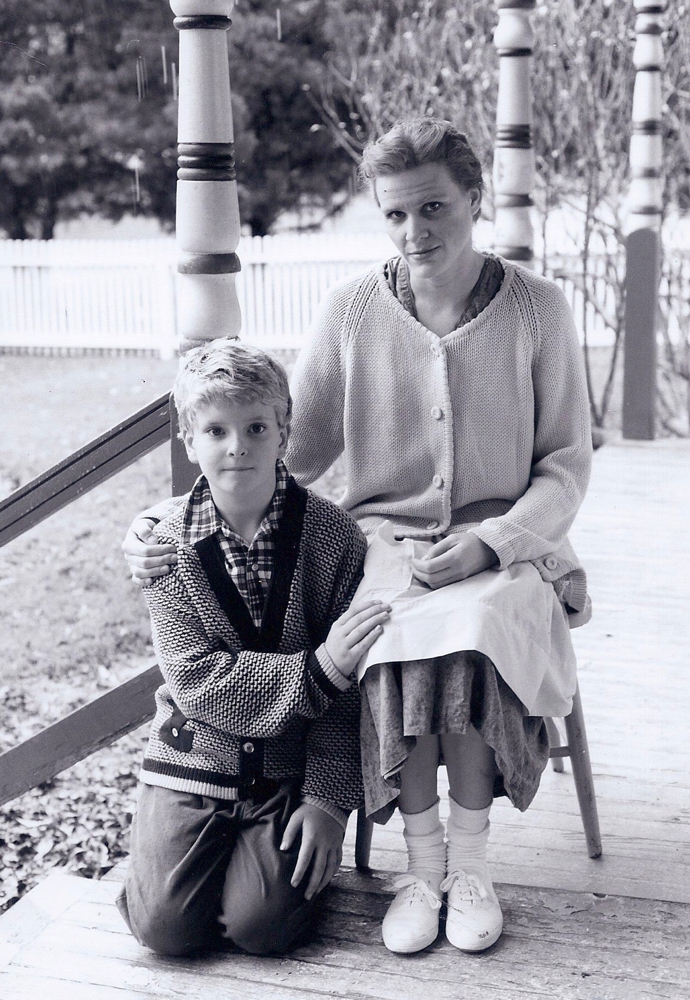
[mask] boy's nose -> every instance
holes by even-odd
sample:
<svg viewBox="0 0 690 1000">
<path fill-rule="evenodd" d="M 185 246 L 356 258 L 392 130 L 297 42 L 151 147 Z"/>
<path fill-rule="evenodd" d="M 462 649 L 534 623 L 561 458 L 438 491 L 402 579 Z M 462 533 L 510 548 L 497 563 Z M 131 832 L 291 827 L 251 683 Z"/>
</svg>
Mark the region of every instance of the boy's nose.
<svg viewBox="0 0 690 1000">
<path fill-rule="evenodd" d="M 230 435 L 227 440 L 227 453 L 236 457 L 240 457 L 247 454 L 247 450 L 246 443 L 239 437 Z"/>
</svg>

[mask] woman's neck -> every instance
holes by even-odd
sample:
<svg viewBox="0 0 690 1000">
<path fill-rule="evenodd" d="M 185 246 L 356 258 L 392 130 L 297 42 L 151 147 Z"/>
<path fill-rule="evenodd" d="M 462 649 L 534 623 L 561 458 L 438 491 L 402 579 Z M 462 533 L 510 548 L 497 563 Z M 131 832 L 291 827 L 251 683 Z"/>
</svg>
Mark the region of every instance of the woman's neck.
<svg viewBox="0 0 690 1000">
<path fill-rule="evenodd" d="M 419 322 L 441 338 L 454 330 L 467 305 L 470 294 L 478 280 L 486 259 L 482 254 L 472 250 L 466 266 L 458 273 L 427 278 L 417 275 L 410 269 L 409 276 Z"/>
</svg>

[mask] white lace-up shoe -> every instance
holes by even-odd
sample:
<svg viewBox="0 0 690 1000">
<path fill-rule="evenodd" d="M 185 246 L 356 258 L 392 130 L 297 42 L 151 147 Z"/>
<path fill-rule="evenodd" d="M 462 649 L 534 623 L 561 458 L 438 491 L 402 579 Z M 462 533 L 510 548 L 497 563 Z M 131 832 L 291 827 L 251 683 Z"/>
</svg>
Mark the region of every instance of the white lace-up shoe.
<svg viewBox="0 0 690 1000">
<path fill-rule="evenodd" d="M 390 951 L 398 953 L 413 953 L 423 949 L 432 943 L 438 935 L 441 891 L 424 878 L 408 872 L 396 880 L 391 887 L 398 891 L 387 912 L 382 925 L 382 932 L 384 944 Z"/>
<path fill-rule="evenodd" d="M 450 873 L 441 884 L 441 890 L 447 893 L 446 935 L 449 942 L 460 950 L 472 952 L 481 951 L 489 947 L 497 941 L 502 931 L 503 919 L 499 902 L 489 876 L 460 870 Z"/>
</svg>

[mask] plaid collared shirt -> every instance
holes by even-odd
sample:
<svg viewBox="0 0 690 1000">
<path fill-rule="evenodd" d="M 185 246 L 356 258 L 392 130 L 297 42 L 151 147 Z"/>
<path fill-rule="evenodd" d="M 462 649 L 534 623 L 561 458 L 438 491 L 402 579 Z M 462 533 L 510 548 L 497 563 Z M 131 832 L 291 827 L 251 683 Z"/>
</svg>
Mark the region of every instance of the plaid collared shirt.
<svg viewBox="0 0 690 1000">
<path fill-rule="evenodd" d="M 284 507 L 288 476 L 284 463 L 279 459 L 276 469 L 276 488 L 268 508 L 253 540 L 249 545 L 229 527 L 215 506 L 207 480 L 203 476 L 198 479 L 191 493 L 186 515 L 182 538 L 183 544 L 191 545 L 206 537 L 217 534 L 229 573 L 246 604 L 256 626 L 260 627 L 270 580 L 274 565 L 275 535 Z"/>
</svg>

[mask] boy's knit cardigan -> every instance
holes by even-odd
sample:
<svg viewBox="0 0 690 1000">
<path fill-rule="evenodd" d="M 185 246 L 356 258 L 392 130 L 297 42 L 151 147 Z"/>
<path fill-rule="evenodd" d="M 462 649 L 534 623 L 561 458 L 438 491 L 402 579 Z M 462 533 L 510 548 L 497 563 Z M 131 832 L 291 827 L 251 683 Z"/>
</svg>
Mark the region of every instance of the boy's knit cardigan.
<svg viewBox="0 0 690 1000">
<path fill-rule="evenodd" d="M 574 625 L 584 623 L 590 614 L 585 575 L 566 536 L 584 496 L 589 477 L 592 450 L 588 400 L 582 355 L 570 308 L 556 284 L 499 257 L 506 273 L 497 295 L 476 318 L 441 339 L 428 330 L 407 311 L 389 288 L 382 265 L 334 289 L 324 306 L 311 343 L 300 354 L 293 377 L 294 415 L 285 464 L 303 486 L 317 479 L 344 450 L 347 490 L 340 503 L 368 533 L 387 518 L 410 535 L 423 538 L 469 528 L 497 553 L 501 569 L 516 561 L 532 561 L 546 580 L 552 582 Z"/>
<path fill-rule="evenodd" d="M 154 529 L 159 542 L 178 544 L 178 562 L 171 572 L 144 590 L 151 617 L 154 643 L 165 682 L 156 694 L 156 713 L 140 777 L 146 783 L 227 799 L 243 798 L 265 779 L 300 779 L 303 800 L 316 803 L 341 822 L 363 801 L 359 744 L 359 702 L 356 684 L 341 692 L 327 676 L 313 652 L 325 639 L 333 622 L 347 609 L 360 578 L 367 543 L 353 520 L 338 507 L 289 481 L 285 507 L 277 533 L 275 565 L 260 634 L 254 627 L 239 595 L 231 586 L 213 537 L 189 546 L 182 544 L 186 504 L 169 513 Z"/>
</svg>

